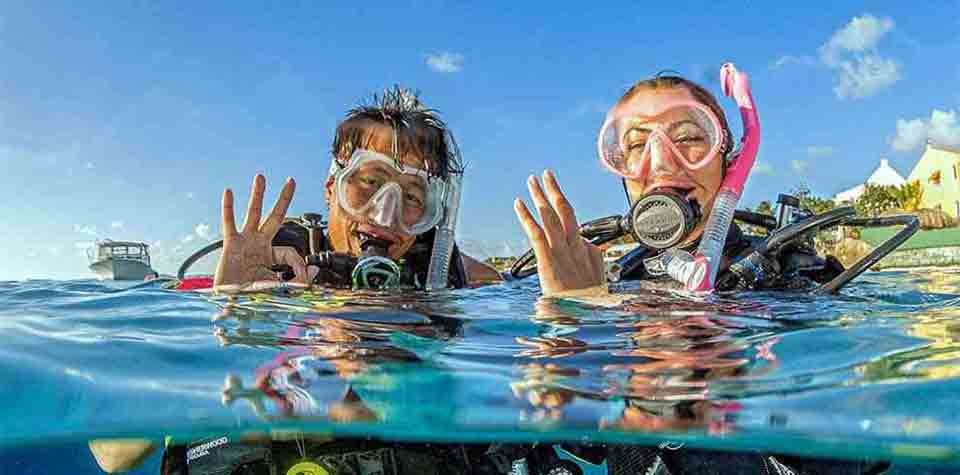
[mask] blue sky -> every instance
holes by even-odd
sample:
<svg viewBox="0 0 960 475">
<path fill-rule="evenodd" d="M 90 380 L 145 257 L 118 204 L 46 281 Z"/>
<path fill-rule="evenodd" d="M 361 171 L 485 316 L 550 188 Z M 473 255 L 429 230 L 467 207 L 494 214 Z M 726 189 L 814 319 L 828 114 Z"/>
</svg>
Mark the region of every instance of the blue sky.
<svg viewBox="0 0 960 475">
<path fill-rule="evenodd" d="M 271 200 L 286 176 L 298 178 L 298 189 L 290 214 L 325 209 L 322 191 L 333 128 L 344 112 L 369 94 L 396 83 L 420 89 L 425 102 L 441 111 L 461 144 L 468 166 L 460 233 L 474 247 L 519 246 L 523 236 L 512 213 L 511 198 L 524 194 L 524 176 L 545 167 L 554 168 L 582 220 L 624 210 L 618 182 L 598 166 L 594 138 L 606 110 L 630 83 L 665 69 L 675 70 L 717 92 L 717 69 L 728 59 L 750 74 L 764 130 L 758 165 L 743 199 L 749 206 L 805 182 L 815 193 L 832 194 L 861 182 L 884 156 L 906 176 L 928 136 L 960 146 L 960 2 L 928 2 L 921 8 L 898 2 L 777 5 L 760 2 L 593 2 L 590 7 L 528 2 L 392 2 L 362 8 L 329 2 L 244 3 L 240 2 L 0 2 L 0 221 L 0 279 L 89 277 L 82 248 L 98 236 L 149 241 L 161 271 L 173 272 L 182 257 L 219 233 L 219 195 L 224 186 L 232 186 L 244 204 L 253 173 L 266 172 Z M 721 99 L 735 127 L 740 125 L 731 101 Z"/>
</svg>

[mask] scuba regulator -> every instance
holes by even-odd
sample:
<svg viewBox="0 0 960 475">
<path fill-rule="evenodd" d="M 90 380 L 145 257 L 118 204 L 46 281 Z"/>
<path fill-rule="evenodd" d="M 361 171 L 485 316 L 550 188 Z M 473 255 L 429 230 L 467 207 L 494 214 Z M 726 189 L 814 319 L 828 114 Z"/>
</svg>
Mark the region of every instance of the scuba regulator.
<svg viewBox="0 0 960 475">
<path fill-rule="evenodd" d="M 627 214 L 610 216 L 586 222 L 579 227 L 581 235 L 595 245 L 601 245 L 630 234 L 644 248 L 655 254 L 683 243 L 702 220 L 701 206 L 694 200 L 687 199 L 679 191 L 668 188 L 659 188 L 642 197 L 633 204 Z M 511 269 L 510 275 L 515 278 L 524 278 L 536 272 L 534 255 L 531 249 L 518 259 Z M 616 263 L 607 269 L 608 280 L 619 281 L 621 275 L 626 275 L 629 271 Z M 640 259 L 631 264 L 630 271 L 641 263 Z"/>
<path fill-rule="evenodd" d="M 400 286 L 403 274 L 399 265 L 388 257 L 388 242 L 366 234 L 360 234 L 361 257 L 356 257 L 349 254 L 330 251 L 324 231 L 326 224 L 319 213 L 306 213 L 299 219 L 287 219 L 284 224 L 300 230 L 306 230 L 306 236 L 300 236 L 301 232 L 293 231 L 294 238 L 290 239 L 280 234 L 274 239 L 274 245 L 286 245 L 297 248 L 298 252 L 305 255 L 304 259 L 307 267 L 315 267 L 319 270 L 313 282 L 320 282 L 358 289 L 382 290 Z M 223 247 L 223 240 L 218 240 L 197 251 L 186 259 L 178 270 L 177 277 L 182 281 L 190 267 L 203 257 Z M 284 263 L 270 267 L 276 273 L 279 281 L 287 281 L 293 279 L 295 275 L 292 268 Z M 300 237 L 305 237 L 309 247 L 305 249 L 300 242 L 296 242 Z"/>
<path fill-rule="evenodd" d="M 401 279 L 401 270 L 398 264 L 388 257 L 389 242 L 363 233 L 360 234 L 361 255 L 359 258 L 348 254 L 329 251 L 324 233 L 325 224 L 320 213 L 305 213 L 298 224 L 307 228 L 309 237 L 310 252 L 305 258 L 307 267 L 316 266 L 319 271 L 315 281 L 349 283 L 353 288 L 381 290 L 399 286 Z"/>
</svg>

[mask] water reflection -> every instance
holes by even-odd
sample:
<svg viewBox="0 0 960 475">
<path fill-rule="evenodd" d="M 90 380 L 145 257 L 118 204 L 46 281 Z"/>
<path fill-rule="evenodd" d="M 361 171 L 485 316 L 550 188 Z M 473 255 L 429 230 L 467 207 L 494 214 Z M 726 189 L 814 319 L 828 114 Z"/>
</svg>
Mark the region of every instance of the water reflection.
<svg viewBox="0 0 960 475">
<path fill-rule="evenodd" d="M 383 306 L 383 302 L 372 299 L 356 299 L 353 306 L 338 302 L 333 313 L 326 301 L 323 306 L 305 305 L 310 299 L 299 301 L 260 297 L 254 300 L 255 306 L 232 299 L 224 303 L 215 317 L 214 335 L 221 346 L 243 345 L 274 348 L 280 352 L 253 370 L 252 386 L 245 386 L 242 377 L 234 373 L 227 374 L 222 391 L 222 402 L 229 406 L 240 400 L 246 401 L 258 416 L 265 420 L 306 419 L 323 419 L 335 422 L 373 422 L 383 420 L 385 413 L 374 410 L 361 396 L 363 387 L 386 391 L 393 390 L 396 383 L 385 376 L 384 368 L 420 367 L 426 364 L 411 345 L 423 350 L 462 335 L 462 324 L 460 320 L 430 313 L 423 301 L 415 305 L 401 301 L 399 306 L 417 310 L 405 310 Z M 261 308 L 295 310 L 287 313 L 263 312 Z"/>
<path fill-rule="evenodd" d="M 522 359 L 550 359 L 549 363 L 532 362 L 522 365 L 522 377 L 510 384 L 514 395 L 530 404 L 533 412 L 527 416 L 533 420 L 561 420 L 566 408 L 581 400 L 603 401 L 619 409 L 614 416 L 606 415 L 595 422 L 597 428 L 647 432 L 706 431 L 711 434 L 729 433 L 734 427 L 735 415 L 741 406 L 736 402 L 712 396 L 709 385 L 714 381 L 758 378 L 775 370 L 779 364 L 774 345 L 780 340 L 768 327 L 756 329 L 736 317 L 757 315 L 763 306 L 718 300 L 678 302 L 675 295 L 651 293 L 642 300 L 632 300 L 618 307 L 618 319 L 597 320 L 598 308 L 543 298 L 536 305 L 535 321 L 545 324 L 539 337 L 516 337 L 523 348 L 514 355 Z M 606 326 L 614 338 L 591 344 L 587 335 L 580 337 L 578 333 L 589 333 L 596 326 Z M 590 391 L 591 375 L 602 384 Z"/>
</svg>

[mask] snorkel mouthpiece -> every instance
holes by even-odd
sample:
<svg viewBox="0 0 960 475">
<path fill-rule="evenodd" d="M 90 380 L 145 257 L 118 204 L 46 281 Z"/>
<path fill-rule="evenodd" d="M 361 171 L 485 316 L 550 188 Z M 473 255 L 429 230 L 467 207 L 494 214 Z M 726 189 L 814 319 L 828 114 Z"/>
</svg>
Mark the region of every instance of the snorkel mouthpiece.
<svg viewBox="0 0 960 475">
<path fill-rule="evenodd" d="M 662 263 L 671 277 L 684 284 L 688 291 L 711 292 L 714 288 L 715 281 L 728 231 L 733 219 L 734 213 L 751 170 L 754 164 L 760 141 L 760 129 L 758 116 L 750 90 L 749 81 L 746 73 L 738 71 L 732 63 L 726 63 L 720 69 L 721 87 L 725 95 L 734 99 L 739 108 L 744 126 L 744 134 L 740 142 L 739 152 L 727 170 L 709 217 L 697 251 L 692 255 L 684 250 L 672 249 L 662 253 Z"/>
<path fill-rule="evenodd" d="M 361 232 L 360 237 L 361 256 L 353 270 L 351 276 L 354 288 L 373 289 L 378 290 L 397 287 L 400 282 L 401 270 L 397 263 L 388 257 L 389 242 Z"/>
</svg>

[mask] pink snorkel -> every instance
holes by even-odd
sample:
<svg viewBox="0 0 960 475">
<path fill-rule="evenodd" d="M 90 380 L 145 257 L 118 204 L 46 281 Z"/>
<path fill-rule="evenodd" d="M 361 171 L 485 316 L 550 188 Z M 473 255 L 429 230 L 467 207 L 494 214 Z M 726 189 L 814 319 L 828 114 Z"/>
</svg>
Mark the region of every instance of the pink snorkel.
<svg viewBox="0 0 960 475">
<path fill-rule="evenodd" d="M 711 211 L 698 248 L 693 255 L 683 250 L 673 249 L 665 251 L 662 260 L 669 275 L 683 284 L 688 291 L 709 292 L 714 290 L 715 281 L 728 231 L 733 219 L 734 213 L 749 175 L 754 164 L 760 141 L 760 131 L 759 120 L 751 93 L 746 73 L 738 71 L 732 63 L 726 63 L 721 67 L 720 76 L 722 90 L 725 95 L 734 99 L 740 110 L 744 128 L 744 132 L 737 155 L 727 170 Z"/>
</svg>

